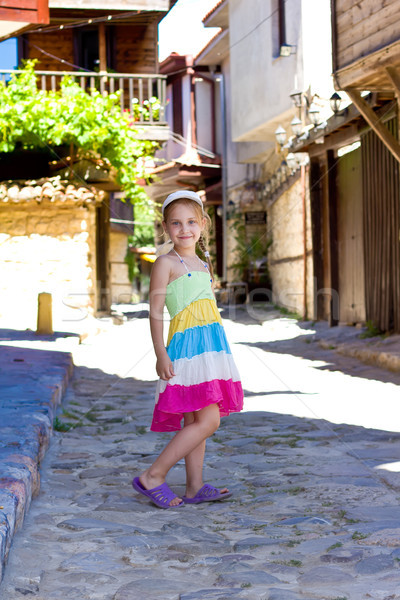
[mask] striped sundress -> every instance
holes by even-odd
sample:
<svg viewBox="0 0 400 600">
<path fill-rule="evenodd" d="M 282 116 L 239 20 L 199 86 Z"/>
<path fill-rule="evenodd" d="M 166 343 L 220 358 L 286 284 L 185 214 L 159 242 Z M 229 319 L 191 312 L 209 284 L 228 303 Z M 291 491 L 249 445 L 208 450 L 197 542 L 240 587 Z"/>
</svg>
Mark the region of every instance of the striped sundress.
<svg viewBox="0 0 400 600">
<path fill-rule="evenodd" d="M 156 394 L 156 400 L 151 429 L 158 432 L 180 430 L 183 413 L 197 411 L 211 404 L 218 404 L 221 416 L 226 416 L 233 412 L 240 412 L 243 407 L 243 391 L 239 376 L 225 333 L 211 286 L 209 273 L 204 271 L 191 271 L 168 283 L 165 303 L 171 318 L 166 349 L 173 364 L 175 376 L 168 381 L 159 379 Z"/>
</svg>

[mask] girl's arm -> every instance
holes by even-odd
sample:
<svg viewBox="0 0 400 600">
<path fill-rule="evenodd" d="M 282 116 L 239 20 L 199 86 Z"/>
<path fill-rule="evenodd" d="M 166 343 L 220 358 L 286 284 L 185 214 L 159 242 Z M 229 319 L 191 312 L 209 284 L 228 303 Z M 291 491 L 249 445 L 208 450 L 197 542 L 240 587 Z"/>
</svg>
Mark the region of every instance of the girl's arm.
<svg viewBox="0 0 400 600">
<path fill-rule="evenodd" d="M 172 363 L 167 353 L 164 342 L 163 331 L 163 316 L 166 293 L 166 289 L 169 281 L 170 273 L 169 262 L 167 258 L 163 257 L 159 257 L 155 262 L 152 269 L 149 294 L 150 308 L 150 328 L 154 349 L 157 359 L 156 366 L 156 370 L 159 377 L 164 380 L 169 380 L 175 375 Z"/>
</svg>

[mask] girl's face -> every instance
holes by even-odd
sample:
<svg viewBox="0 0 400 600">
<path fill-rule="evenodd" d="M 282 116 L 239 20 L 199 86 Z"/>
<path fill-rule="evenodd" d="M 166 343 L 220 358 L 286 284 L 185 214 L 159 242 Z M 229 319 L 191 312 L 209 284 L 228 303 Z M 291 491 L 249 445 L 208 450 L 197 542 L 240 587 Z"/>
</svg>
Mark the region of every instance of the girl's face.
<svg viewBox="0 0 400 600">
<path fill-rule="evenodd" d="M 163 222 L 164 231 L 168 234 L 175 247 L 186 249 L 194 249 L 197 242 L 205 225 L 205 219 L 199 222 L 197 213 L 195 208 L 190 205 L 177 203 L 171 207 L 167 220 Z"/>
</svg>

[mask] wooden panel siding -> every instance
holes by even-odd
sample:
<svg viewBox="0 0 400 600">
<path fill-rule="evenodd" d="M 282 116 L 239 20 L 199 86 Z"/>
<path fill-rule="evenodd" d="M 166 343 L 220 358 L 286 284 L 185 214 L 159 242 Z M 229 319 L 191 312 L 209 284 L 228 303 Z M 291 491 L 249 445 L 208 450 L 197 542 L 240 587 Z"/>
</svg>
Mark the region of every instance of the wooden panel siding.
<svg viewBox="0 0 400 600">
<path fill-rule="evenodd" d="M 400 0 L 391 0 L 387 2 L 372 0 L 333 0 L 335 11 L 336 45 L 336 68 L 340 69 L 369 54 L 392 43 L 400 37 L 400 22 L 398 18 L 400 11 Z"/>
<path fill-rule="evenodd" d="M 400 334 L 400 242 L 399 238 L 400 216 L 400 166 L 373 131 L 369 131 L 361 137 L 363 176 L 365 281 L 366 299 L 366 318 L 383 331 L 392 330 Z M 386 125 L 397 138 L 397 119 L 393 119 Z"/>
<path fill-rule="evenodd" d="M 363 233 L 362 216 L 363 212 L 362 199 L 361 150 L 357 149 L 339 158 L 337 164 L 337 191 L 338 213 L 338 252 L 339 274 L 340 322 L 351 324 L 365 322 L 364 260 L 363 249 Z"/>
<path fill-rule="evenodd" d="M 52 71 L 57 70 L 70 70 L 71 67 L 60 61 L 45 54 L 38 49 L 40 48 L 46 52 L 64 60 L 74 65 L 73 30 L 61 30 L 56 32 L 50 32 L 45 34 L 37 33 L 30 33 L 24 36 L 23 47 L 24 58 L 34 59 L 38 59 L 35 69 L 40 70 Z"/>
<path fill-rule="evenodd" d="M 7 21 L 17 21 L 28 23 L 32 23 L 49 24 L 49 13 L 48 0 L 2 0 L 0 3 L 0 19 Z"/>
<path fill-rule="evenodd" d="M 324 270 L 323 249 L 324 245 L 323 240 L 323 220 L 322 222 L 323 211 L 322 169 L 318 159 L 313 159 L 310 163 L 310 196 L 311 218 L 312 245 L 313 249 L 313 269 L 315 281 L 315 288 L 314 292 L 315 298 L 314 307 L 316 319 L 322 319 L 326 318 L 324 307 L 324 298 L 322 294 L 318 292 L 324 288 Z"/>
<path fill-rule="evenodd" d="M 130 73 L 158 73 L 157 49 L 157 23 L 151 23 L 146 26 L 140 26 L 124 25 L 116 28 L 115 37 L 116 56 L 115 59 L 115 68 L 117 72 Z"/>
</svg>

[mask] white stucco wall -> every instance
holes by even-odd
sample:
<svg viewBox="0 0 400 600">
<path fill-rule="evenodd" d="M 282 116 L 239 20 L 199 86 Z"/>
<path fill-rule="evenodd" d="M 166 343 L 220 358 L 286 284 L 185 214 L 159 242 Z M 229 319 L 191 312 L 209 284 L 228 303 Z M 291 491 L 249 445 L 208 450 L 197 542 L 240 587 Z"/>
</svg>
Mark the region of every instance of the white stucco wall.
<svg viewBox="0 0 400 600">
<path fill-rule="evenodd" d="M 238 163 L 237 154 L 237 144 L 233 141 L 232 122 L 232 97 L 230 93 L 231 85 L 230 62 L 229 57 L 221 64 L 221 69 L 224 81 L 225 91 L 226 120 L 227 136 L 227 161 L 227 186 L 228 190 L 235 187 L 246 178 L 246 165 Z"/>
<path fill-rule="evenodd" d="M 190 92 L 191 86 L 191 78 L 189 75 L 185 75 L 182 79 L 182 109 L 183 131 L 183 137 L 187 140 L 188 144 L 188 148 L 190 148 L 192 135 L 191 132 L 192 127 L 191 110 Z"/>
<path fill-rule="evenodd" d="M 197 145 L 211 151 L 213 150 L 212 129 L 213 112 L 212 99 L 212 85 L 205 79 L 201 80 L 201 74 L 199 80 L 195 84 L 195 99 L 196 119 L 197 141 Z"/>
<path fill-rule="evenodd" d="M 286 43 L 292 46 L 292 55 L 288 57 L 277 57 L 278 48 L 277 39 L 277 16 L 275 0 L 229 0 L 230 34 L 232 117 L 232 136 L 235 141 L 275 142 L 275 130 L 281 123 L 291 135 L 289 123 L 297 113 L 289 94 L 295 89 L 305 92 L 310 87 L 312 94 L 319 95 L 315 100 L 321 111 L 321 117 L 326 118 L 330 115 L 329 99 L 333 92 L 332 78 L 330 0 L 285 0 L 286 28 Z"/>
<path fill-rule="evenodd" d="M 275 57 L 273 40 L 274 8 L 272 0 L 252 0 L 248 2 L 241 0 L 229 0 L 230 34 L 232 117 L 232 133 L 234 141 L 259 141 L 274 140 L 274 132 L 282 116 L 293 111 L 292 102 L 289 96 L 295 85 L 295 78 L 298 67 L 297 53 L 287 57 Z M 286 0 L 286 22 L 287 42 L 294 46 L 298 46 L 301 24 L 301 2 L 297 0 Z"/>
</svg>

